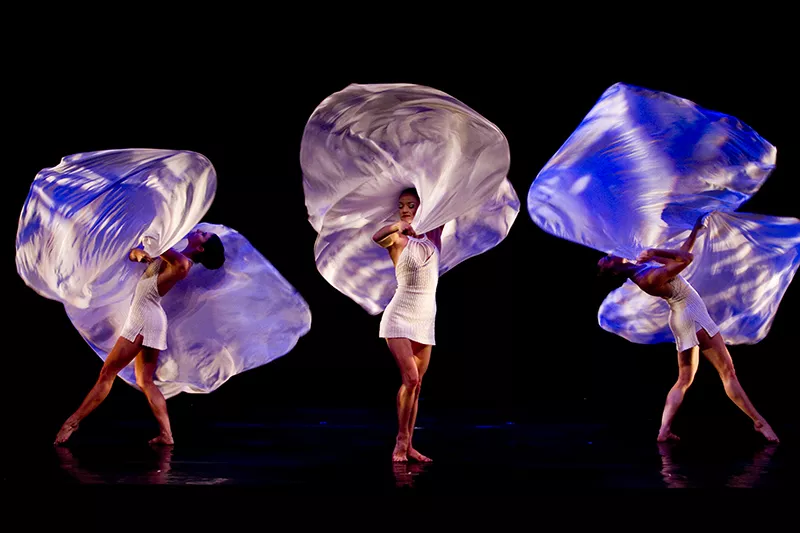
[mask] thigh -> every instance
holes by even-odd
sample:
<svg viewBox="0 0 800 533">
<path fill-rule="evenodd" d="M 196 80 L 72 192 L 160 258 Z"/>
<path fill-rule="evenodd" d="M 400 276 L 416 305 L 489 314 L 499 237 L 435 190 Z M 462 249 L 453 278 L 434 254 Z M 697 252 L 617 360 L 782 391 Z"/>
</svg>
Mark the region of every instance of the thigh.
<svg viewBox="0 0 800 533">
<path fill-rule="evenodd" d="M 386 340 L 389 348 L 394 357 L 399 368 L 404 377 L 413 378 L 419 378 L 419 373 L 412 348 L 412 341 L 404 338 L 387 338 Z"/>
<path fill-rule="evenodd" d="M 157 368 L 159 350 L 147 347 L 143 347 L 135 359 L 135 370 L 137 382 L 152 382 L 154 374 Z"/>
<path fill-rule="evenodd" d="M 112 372 L 116 375 L 129 364 L 136 356 L 139 353 L 143 339 L 142 335 L 138 335 L 134 343 L 120 336 L 106 359 L 103 366 L 103 370 L 107 372 Z"/>
<path fill-rule="evenodd" d="M 699 363 L 699 349 L 697 345 L 689 349 L 679 352 L 678 353 L 679 379 L 685 380 L 691 383 L 697 371 Z"/>
<path fill-rule="evenodd" d="M 412 349 L 414 357 L 414 360 L 418 370 L 420 379 L 423 377 L 428 368 L 432 351 L 432 345 L 428 345 L 422 344 L 412 341 Z"/>
<path fill-rule="evenodd" d="M 720 374 L 733 371 L 734 367 L 732 359 L 723 338 L 721 333 L 718 333 L 711 338 L 704 329 L 700 329 L 697 333 L 698 339 L 700 343 L 700 348 L 703 354 L 712 364 Z"/>
</svg>

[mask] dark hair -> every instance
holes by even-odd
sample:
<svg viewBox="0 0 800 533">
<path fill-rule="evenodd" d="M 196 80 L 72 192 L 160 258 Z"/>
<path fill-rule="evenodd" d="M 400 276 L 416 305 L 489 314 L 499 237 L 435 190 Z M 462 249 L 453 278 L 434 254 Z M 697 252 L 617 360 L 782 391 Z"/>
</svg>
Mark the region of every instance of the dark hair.
<svg viewBox="0 0 800 533">
<path fill-rule="evenodd" d="M 402 191 L 398 197 L 408 194 L 412 195 L 416 197 L 419 202 L 420 198 L 415 188 L 411 187 L 413 188 L 408 188 Z"/>
<path fill-rule="evenodd" d="M 603 268 L 597 265 L 597 277 L 601 279 L 608 280 L 615 280 L 620 273 L 611 268 Z M 614 257 L 611 253 L 599 258 L 598 263 L 601 261 L 603 259 Z"/>
<path fill-rule="evenodd" d="M 218 235 L 214 234 L 203 244 L 203 251 L 198 254 L 197 257 L 199 262 L 208 269 L 213 270 L 220 268 L 225 263 L 224 247 Z"/>
</svg>

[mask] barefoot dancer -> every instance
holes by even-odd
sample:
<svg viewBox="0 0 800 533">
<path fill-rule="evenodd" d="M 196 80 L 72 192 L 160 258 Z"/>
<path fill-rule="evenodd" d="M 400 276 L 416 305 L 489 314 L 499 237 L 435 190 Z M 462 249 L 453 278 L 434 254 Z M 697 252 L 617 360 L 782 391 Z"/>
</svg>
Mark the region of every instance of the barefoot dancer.
<svg viewBox="0 0 800 533">
<path fill-rule="evenodd" d="M 399 222 L 384 227 L 374 234 L 373 240 L 387 250 L 395 266 L 398 286 L 395 294 L 383 314 L 380 326 L 380 337 L 385 339 L 402 374 L 402 383 L 397 396 L 398 423 L 399 427 L 392 459 L 396 462 L 404 462 L 410 459 L 426 463 L 432 460 L 413 448 L 412 441 L 422 380 L 429 364 L 432 347 L 435 343 L 434 334 L 436 307 L 435 295 L 438 282 L 442 227 L 429 231 L 421 237 L 417 236 L 411 225 L 419 205 L 419 198 L 415 189 L 406 189 L 399 197 Z"/>
<path fill-rule="evenodd" d="M 137 285 L 127 320 L 114 347 L 108 355 L 96 383 L 76 412 L 66 420 L 57 435 L 54 444 L 59 445 L 67 441 L 83 419 L 97 407 L 107 396 L 117 374 L 135 358 L 136 382 L 144 393 L 160 427 L 160 435 L 151 440 L 151 444 L 174 445 L 164 396 L 153 381 L 160 350 L 166 350 L 167 318 L 161 304 L 161 298 L 179 281 L 185 278 L 194 263 L 199 262 L 209 269 L 218 269 L 224 262 L 224 248 L 217 234 L 195 230 L 187 236 L 188 244 L 182 253 L 171 249 L 162 254 L 159 258 L 153 259 L 143 249 L 135 248 L 129 252 L 129 260 L 149 264 Z"/>
<path fill-rule="evenodd" d="M 693 260 L 691 252 L 699 231 L 704 225 L 705 214 L 698 219 L 688 238 L 679 250 L 649 249 L 642 253 L 636 262 L 610 255 L 601 259 L 597 264 L 602 273 L 625 276 L 647 294 L 665 299 L 670 307 L 669 326 L 674 335 L 678 352 L 679 378 L 668 394 L 657 441 L 661 442 L 680 439 L 671 430 L 672 421 L 698 368 L 699 350 L 714 365 L 721 378 L 728 397 L 746 414 L 753 420 L 755 429 L 771 442 L 780 442 L 768 423 L 755 409 L 739 383 L 732 360 L 719 329 L 710 317 L 703 301 L 697 292 L 680 274 Z M 639 264 L 655 260 L 664 266 Z"/>
</svg>

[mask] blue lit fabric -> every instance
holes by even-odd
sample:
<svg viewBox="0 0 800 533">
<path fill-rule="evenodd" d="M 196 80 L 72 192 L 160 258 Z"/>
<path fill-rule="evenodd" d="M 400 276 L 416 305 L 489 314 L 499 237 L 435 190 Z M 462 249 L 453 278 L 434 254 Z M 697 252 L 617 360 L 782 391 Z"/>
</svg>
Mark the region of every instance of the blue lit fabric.
<svg viewBox="0 0 800 533">
<path fill-rule="evenodd" d="M 782 298 L 800 263 L 800 219 L 742 213 L 735 211 L 761 187 L 775 167 L 776 148 L 735 117 L 705 109 L 690 101 L 662 92 L 617 83 L 607 89 L 583 121 L 533 181 L 528 194 L 528 211 L 533 221 L 546 232 L 603 252 L 634 259 L 646 248 L 679 248 L 699 216 L 708 212 L 707 229 L 700 234 L 693 250 L 695 261 L 682 273 L 683 277 L 698 291 L 729 344 L 756 343 L 767 335 Z M 664 300 L 649 296 L 628 280 L 604 300 L 597 317 L 602 328 L 637 343 L 674 342 L 667 322 L 669 309 Z"/>
<path fill-rule="evenodd" d="M 185 235 L 197 228 L 218 234 L 225 248 L 226 263 L 218 270 L 208 270 L 199 263 L 161 299 L 168 318 L 167 349 L 161 352 L 154 380 L 167 398 L 182 392 L 211 392 L 235 374 L 262 365 L 289 352 L 310 327 L 311 314 L 304 299 L 241 234 L 222 225 L 199 223 L 214 199 L 217 175 L 208 159 L 194 152 L 164 150 L 132 149 L 75 154 L 64 158 L 58 166 L 41 170 L 34 180 L 20 216 L 16 242 L 17 271 L 27 285 L 40 295 L 63 303 L 70 321 L 93 350 L 104 360 L 116 341 L 125 322 L 136 285 L 147 265 L 128 261 L 128 251 L 141 243 L 153 258 L 172 247 L 181 251 L 186 246 Z M 121 378 L 136 388 L 133 363 L 119 374 Z"/>
</svg>

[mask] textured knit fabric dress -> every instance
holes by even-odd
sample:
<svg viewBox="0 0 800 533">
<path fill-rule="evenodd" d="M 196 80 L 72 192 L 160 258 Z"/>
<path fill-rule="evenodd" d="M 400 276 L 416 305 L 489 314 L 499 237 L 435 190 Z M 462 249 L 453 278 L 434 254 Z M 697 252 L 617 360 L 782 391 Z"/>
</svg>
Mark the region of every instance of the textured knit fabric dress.
<svg viewBox="0 0 800 533">
<path fill-rule="evenodd" d="M 436 290 L 439 276 L 439 249 L 424 235 L 422 238 L 408 237 L 408 243 L 401 253 L 396 265 L 397 290 L 382 316 L 379 334 L 381 338 L 405 338 L 427 345 L 435 345 Z"/>
<path fill-rule="evenodd" d="M 696 332 L 704 328 L 711 338 L 719 332 L 719 328 L 710 316 L 702 299 L 695 289 L 682 277 L 678 275 L 668 282 L 672 292 L 666 300 L 670 307 L 669 326 L 675 338 L 677 350 L 681 352 L 699 344 Z"/>
<path fill-rule="evenodd" d="M 137 284 L 131 304 L 130 310 L 125 324 L 120 335 L 133 343 L 140 333 L 143 337 L 143 346 L 161 350 L 167 350 L 167 327 L 168 323 L 166 314 L 161 304 L 161 297 L 158 292 L 158 277 L 163 261 L 160 257 L 150 263 Z"/>
</svg>

